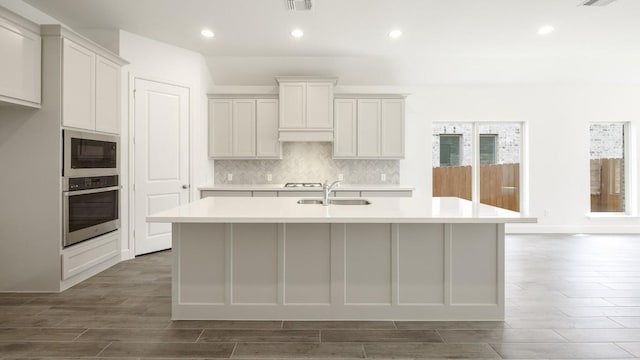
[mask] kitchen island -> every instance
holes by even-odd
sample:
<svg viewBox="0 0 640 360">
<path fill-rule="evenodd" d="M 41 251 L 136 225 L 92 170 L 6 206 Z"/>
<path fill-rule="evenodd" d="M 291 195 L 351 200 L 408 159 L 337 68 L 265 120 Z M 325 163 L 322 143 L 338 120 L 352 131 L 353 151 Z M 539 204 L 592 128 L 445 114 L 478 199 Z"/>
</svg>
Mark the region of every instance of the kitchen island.
<svg viewBox="0 0 640 360">
<path fill-rule="evenodd" d="M 146 217 L 148 222 L 173 223 L 172 318 L 176 320 L 197 319 L 248 319 L 443 320 L 502 320 L 504 316 L 504 223 L 537 221 L 521 214 L 456 198 L 372 198 L 369 205 L 340 205 L 298 204 L 299 198 L 280 198 L 212 197 Z"/>
</svg>

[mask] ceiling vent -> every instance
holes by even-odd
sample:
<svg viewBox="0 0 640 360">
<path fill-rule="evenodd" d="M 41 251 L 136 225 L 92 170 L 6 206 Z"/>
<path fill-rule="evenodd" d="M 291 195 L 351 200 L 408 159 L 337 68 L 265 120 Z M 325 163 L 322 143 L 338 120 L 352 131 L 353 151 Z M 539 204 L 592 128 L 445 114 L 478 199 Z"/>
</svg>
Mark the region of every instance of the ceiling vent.
<svg viewBox="0 0 640 360">
<path fill-rule="evenodd" d="M 312 9 L 312 0 L 285 0 L 286 2 L 287 9 L 290 11 L 307 11 Z"/>
<path fill-rule="evenodd" d="M 582 2 L 582 6 L 605 6 L 617 0 L 587 0 Z"/>
</svg>

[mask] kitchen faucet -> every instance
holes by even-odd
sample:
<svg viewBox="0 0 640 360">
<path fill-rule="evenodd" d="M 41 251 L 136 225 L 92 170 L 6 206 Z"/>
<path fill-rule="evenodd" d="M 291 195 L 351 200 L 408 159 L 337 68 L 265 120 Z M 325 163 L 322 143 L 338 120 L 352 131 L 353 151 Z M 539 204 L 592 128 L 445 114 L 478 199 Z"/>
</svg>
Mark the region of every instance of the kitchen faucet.
<svg viewBox="0 0 640 360">
<path fill-rule="evenodd" d="M 323 194 L 322 205 L 324 206 L 328 206 L 329 204 L 329 196 L 332 190 L 336 187 L 342 182 L 340 181 L 335 181 L 330 184 L 329 184 L 327 179 L 323 184 Z"/>
</svg>

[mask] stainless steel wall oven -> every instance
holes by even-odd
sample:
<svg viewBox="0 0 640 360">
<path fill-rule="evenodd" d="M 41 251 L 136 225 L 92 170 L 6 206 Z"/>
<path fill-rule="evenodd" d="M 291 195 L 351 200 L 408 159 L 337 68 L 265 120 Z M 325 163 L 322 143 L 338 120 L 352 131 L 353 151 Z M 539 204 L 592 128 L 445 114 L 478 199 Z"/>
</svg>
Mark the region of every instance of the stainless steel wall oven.
<svg viewBox="0 0 640 360">
<path fill-rule="evenodd" d="M 118 229 L 120 224 L 119 207 L 120 188 L 118 175 L 107 176 L 64 178 L 63 205 L 63 246 L 66 247 Z"/>
</svg>

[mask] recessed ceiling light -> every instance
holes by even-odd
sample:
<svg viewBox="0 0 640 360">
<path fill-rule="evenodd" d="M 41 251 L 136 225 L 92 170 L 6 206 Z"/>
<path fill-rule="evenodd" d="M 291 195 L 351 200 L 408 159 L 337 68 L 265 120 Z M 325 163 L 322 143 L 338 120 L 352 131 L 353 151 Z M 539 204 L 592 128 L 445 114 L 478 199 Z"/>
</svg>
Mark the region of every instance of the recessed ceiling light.
<svg viewBox="0 0 640 360">
<path fill-rule="evenodd" d="M 216 35 L 211 30 L 207 29 L 203 29 L 201 32 L 201 35 L 206 38 L 212 38 Z"/>
<path fill-rule="evenodd" d="M 291 36 L 295 38 L 302 38 L 304 36 L 304 32 L 300 29 L 293 29 L 295 30 L 291 31 Z"/>
<path fill-rule="evenodd" d="M 402 31 L 397 29 L 395 29 L 390 32 L 388 36 L 391 38 L 400 38 L 398 37 L 402 36 Z"/>
<path fill-rule="evenodd" d="M 544 25 L 546 26 L 542 26 L 538 31 L 538 34 L 543 36 L 551 34 L 555 29 L 553 26 L 549 25 Z"/>
</svg>

